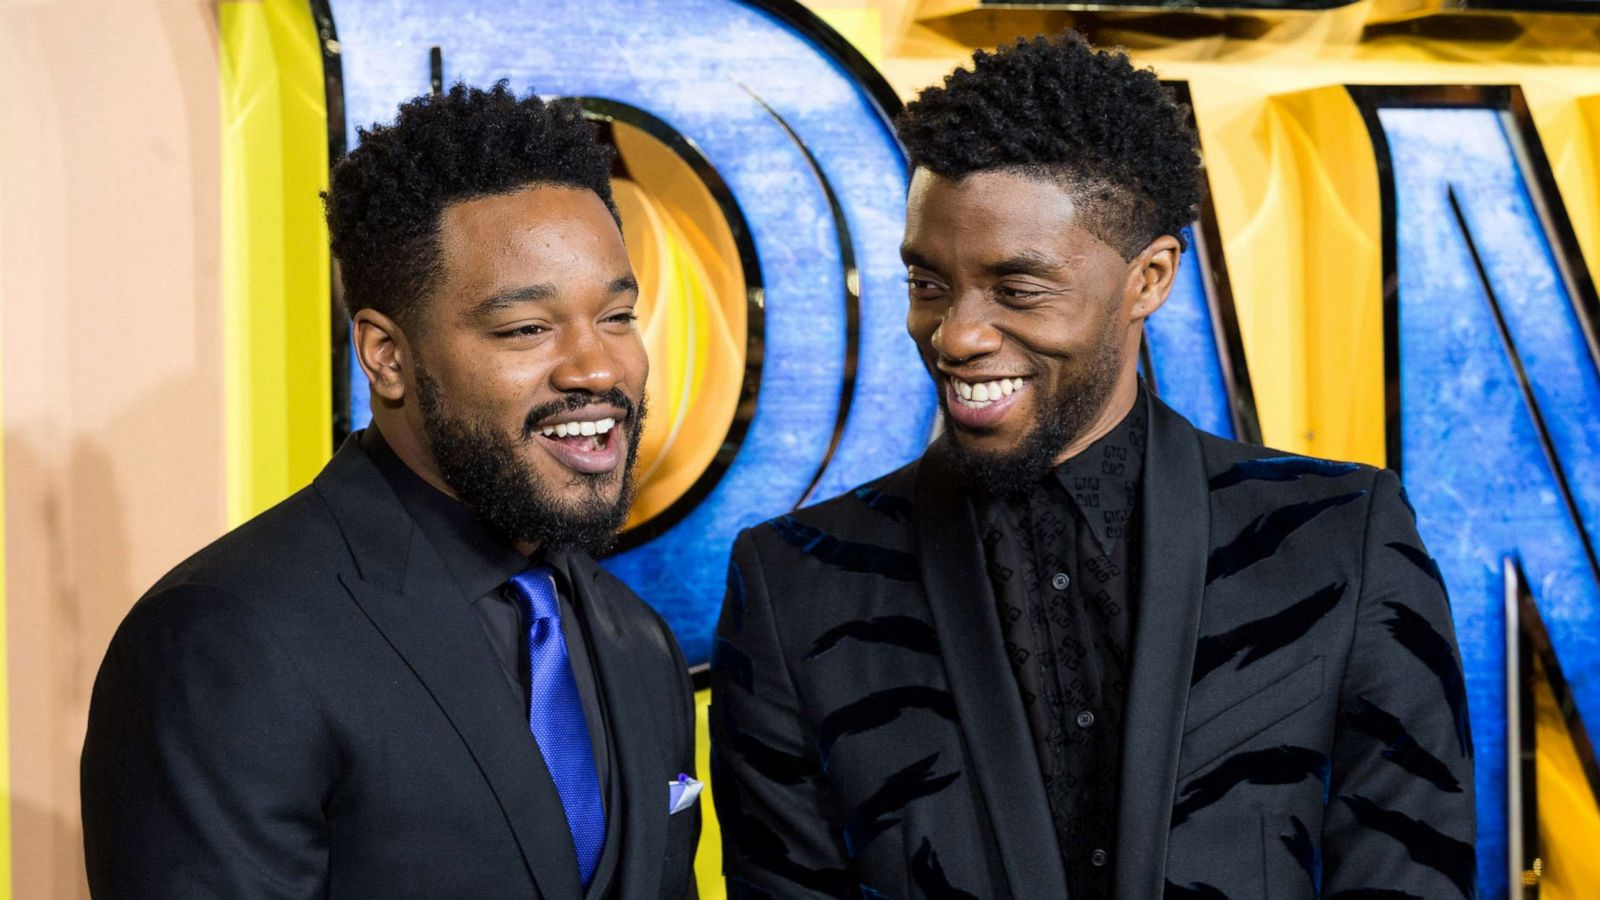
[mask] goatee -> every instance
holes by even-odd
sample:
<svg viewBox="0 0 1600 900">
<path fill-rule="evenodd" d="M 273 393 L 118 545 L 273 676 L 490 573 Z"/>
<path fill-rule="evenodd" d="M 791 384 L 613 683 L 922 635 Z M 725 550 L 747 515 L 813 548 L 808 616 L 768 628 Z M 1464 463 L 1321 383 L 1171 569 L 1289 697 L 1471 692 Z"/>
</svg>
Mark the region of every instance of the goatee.
<svg viewBox="0 0 1600 900">
<path fill-rule="evenodd" d="M 647 410 L 643 397 L 636 405 L 616 388 L 600 394 L 572 394 L 530 410 L 518 435 L 509 435 L 489 422 L 455 414 L 438 381 L 419 362 L 417 369 L 418 404 L 427 441 L 444 481 L 477 516 L 510 541 L 531 543 L 546 549 L 575 547 L 597 556 L 610 548 L 628 513 L 634 491 L 633 471 Z M 592 474 L 573 472 L 569 483 L 585 487 L 582 499 L 569 503 L 558 498 L 533 467 L 519 454 L 535 437 L 537 423 L 559 413 L 591 405 L 602 404 L 622 409 L 625 415 L 610 439 L 627 438 L 626 456 L 622 466 L 608 473 Z"/>
<path fill-rule="evenodd" d="M 1108 336 L 1083 374 L 1070 382 L 1056 385 L 1053 399 L 1042 394 L 1042 385 L 1034 385 L 1040 392 L 1035 406 L 1034 423 L 1016 446 L 1002 453 L 979 452 L 965 446 L 958 430 L 952 428 L 948 438 L 952 461 L 965 482 L 982 494 L 999 498 L 1015 497 L 1033 490 L 1057 463 L 1057 459 L 1065 448 L 1084 433 L 1101 413 L 1112 396 L 1120 373 L 1122 356 L 1116 343 Z M 947 407 L 948 402 L 945 392 L 939 391 L 941 407 Z"/>
</svg>

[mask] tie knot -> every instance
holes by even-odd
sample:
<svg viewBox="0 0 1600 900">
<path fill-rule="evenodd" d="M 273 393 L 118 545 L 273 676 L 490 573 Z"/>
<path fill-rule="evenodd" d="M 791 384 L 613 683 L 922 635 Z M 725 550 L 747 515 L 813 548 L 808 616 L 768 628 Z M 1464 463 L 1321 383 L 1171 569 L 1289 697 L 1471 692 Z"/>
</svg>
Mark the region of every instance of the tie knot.
<svg viewBox="0 0 1600 900">
<path fill-rule="evenodd" d="M 545 565 L 536 565 L 512 577 L 509 583 L 529 611 L 530 620 L 553 619 L 559 620 L 560 616 L 555 583 L 552 569 Z"/>
</svg>

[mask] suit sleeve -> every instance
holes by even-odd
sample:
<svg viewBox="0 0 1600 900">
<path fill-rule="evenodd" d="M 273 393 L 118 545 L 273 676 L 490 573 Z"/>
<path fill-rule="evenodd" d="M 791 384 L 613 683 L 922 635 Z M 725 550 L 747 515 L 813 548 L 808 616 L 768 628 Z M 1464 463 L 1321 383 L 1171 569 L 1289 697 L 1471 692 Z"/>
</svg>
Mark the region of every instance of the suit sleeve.
<svg viewBox="0 0 1600 900">
<path fill-rule="evenodd" d="M 830 823 L 829 802 L 815 747 L 815 736 L 807 725 L 785 655 L 763 567 L 751 532 L 747 531 L 735 542 L 724 603 L 713 648 L 711 724 L 713 795 L 721 829 L 728 893 L 731 898 L 760 897 L 798 898 L 855 896 L 857 883 L 841 842 Z"/>
<path fill-rule="evenodd" d="M 1476 878 L 1473 754 L 1463 676 L 1447 596 L 1439 570 L 1424 548 L 1396 475 L 1385 469 L 1374 480 L 1363 553 L 1362 577 L 1353 642 L 1342 688 L 1323 837 L 1324 896 L 1365 888 L 1401 891 L 1396 896 L 1471 898 Z"/>
<path fill-rule="evenodd" d="M 333 778 L 335 758 L 321 712 L 313 706 L 293 662 L 268 626 L 233 596 L 211 588 L 179 585 L 145 597 L 117 631 L 94 684 L 80 772 L 86 865 L 90 891 L 95 898 L 201 897 L 306 898 L 325 893 L 328 856 L 327 832 L 322 811 Z"/>
</svg>

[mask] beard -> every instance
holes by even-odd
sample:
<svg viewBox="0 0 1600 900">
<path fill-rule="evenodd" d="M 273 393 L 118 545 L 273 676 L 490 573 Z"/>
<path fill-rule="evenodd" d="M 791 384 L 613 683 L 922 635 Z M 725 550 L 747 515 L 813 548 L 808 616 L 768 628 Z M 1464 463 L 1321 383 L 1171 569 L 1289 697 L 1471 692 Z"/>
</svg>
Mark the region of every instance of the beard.
<svg viewBox="0 0 1600 900">
<path fill-rule="evenodd" d="M 964 446 L 958 428 L 951 428 L 950 445 L 952 461 L 964 482 L 986 495 L 999 498 L 1015 497 L 1033 490 L 1056 464 L 1058 455 L 1093 423 L 1111 397 L 1122 368 L 1122 353 L 1109 328 L 1085 369 L 1056 382 L 1050 395 L 1040 394 L 1035 405 L 1034 422 L 1016 446 L 1002 453 L 980 452 Z M 949 422 L 947 392 L 939 390 L 939 401 Z"/>
<path fill-rule="evenodd" d="M 418 406 L 426 439 L 444 480 L 466 506 L 509 541 L 532 543 L 543 549 L 577 547 L 596 557 L 609 549 L 626 518 L 634 492 L 633 471 L 647 409 L 643 397 L 636 405 L 616 388 L 601 394 L 573 394 L 532 409 L 526 417 L 518 435 L 510 436 L 487 421 L 455 413 L 437 380 L 419 363 L 416 371 Z M 596 403 L 612 405 L 626 413 L 610 440 L 626 435 L 627 444 L 624 464 L 614 471 L 597 474 L 573 472 L 568 483 L 582 487 L 582 498 L 574 502 L 560 499 L 540 473 L 518 453 L 535 439 L 537 423 L 553 415 Z"/>
</svg>

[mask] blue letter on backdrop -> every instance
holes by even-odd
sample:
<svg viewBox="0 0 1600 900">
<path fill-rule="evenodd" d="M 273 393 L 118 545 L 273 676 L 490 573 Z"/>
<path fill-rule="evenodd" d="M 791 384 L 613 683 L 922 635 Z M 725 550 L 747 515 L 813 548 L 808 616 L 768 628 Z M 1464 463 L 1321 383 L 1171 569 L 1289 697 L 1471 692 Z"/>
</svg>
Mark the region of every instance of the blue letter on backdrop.
<svg viewBox="0 0 1600 900">
<path fill-rule="evenodd" d="M 1477 106 L 1426 102 L 1426 95 L 1354 88 L 1380 150 L 1398 290 L 1389 301 L 1387 340 L 1398 343 L 1399 437 L 1390 434 L 1391 465 L 1400 468 L 1422 533 L 1448 584 L 1466 674 L 1477 758 L 1479 891 L 1484 898 L 1507 897 L 1506 704 L 1503 557 L 1518 554 L 1584 720 L 1600 722 L 1600 595 L 1589 553 L 1600 523 L 1600 434 L 1594 423 L 1600 405 L 1600 377 L 1562 264 L 1582 266 L 1581 259 L 1557 260 L 1554 241 L 1539 214 L 1517 151 L 1537 140 L 1510 111 L 1514 93 L 1487 94 Z M 1545 450 L 1536 416 L 1542 420 L 1550 451 Z M 1526 386 L 1517 376 L 1518 360 L 1527 374 Z M 1559 205 L 1553 190 L 1542 201 Z"/>
</svg>

